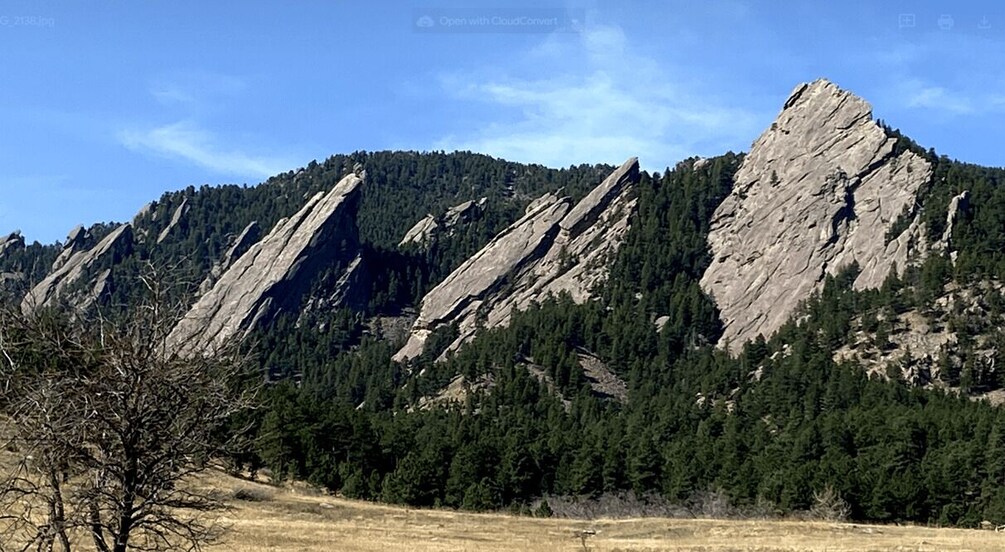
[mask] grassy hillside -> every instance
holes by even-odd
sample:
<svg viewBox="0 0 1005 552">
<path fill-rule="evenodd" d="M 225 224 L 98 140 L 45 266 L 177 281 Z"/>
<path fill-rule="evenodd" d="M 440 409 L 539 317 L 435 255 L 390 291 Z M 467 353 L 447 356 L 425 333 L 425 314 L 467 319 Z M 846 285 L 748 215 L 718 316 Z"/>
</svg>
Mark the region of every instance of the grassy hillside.
<svg viewBox="0 0 1005 552">
<path fill-rule="evenodd" d="M 491 551 L 514 550 L 550 552 L 584 550 L 583 532 L 596 532 L 585 537 L 585 548 L 591 551 L 701 551 L 705 552 L 846 551 L 932 551 L 957 550 L 985 551 L 1002 550 L 1005 535 L 989 531 L 788 521 L 729 521 L 686 519 L 561 520 L 393 507 L 310 494 L 234 479 L 219 474 L 212 477 L 212 484 L 230 495 L 232 508 L 220 521 L 230 526 L 230 533 L 210 550 L 246 552 L 273 551 L 385 551 L 396 550 L 437 551 Z"/>
</svg>

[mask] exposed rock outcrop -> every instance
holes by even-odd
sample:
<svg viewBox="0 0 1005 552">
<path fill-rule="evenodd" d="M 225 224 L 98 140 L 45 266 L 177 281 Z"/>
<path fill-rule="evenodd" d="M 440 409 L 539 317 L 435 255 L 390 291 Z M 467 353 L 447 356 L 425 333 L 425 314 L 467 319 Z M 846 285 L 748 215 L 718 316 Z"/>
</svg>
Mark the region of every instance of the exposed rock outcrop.
<svg viewBox="0 0 1005 552">
<path fill-rule="evenodd" d="M 534 201 L 528 206 L 524 216 L 501 233 L 424 297 L 419 315 L 406 345 L 396 354 L 395 360 L 402 361 L 419 356 L 423 351 L 426 338 L 439 327 L 456 323 L 460 334 L 446 351 L 452 351 L 471 338 L 479 326 L 490 328 L 508 324 L 512 310 L 524 310 L 534 301 L 567 291 L 576 302 L 586 301 L 595 285 L 607 277 L 607 263 L 620 245 L 635 204 L 634 187 L 639 177 L 638 160 L 632 157 L 574 206 L 569 199 L 549 194 Z"/>
<path fill-rule="evenodd" d="M 14 232 L 4 238 L 0 238 L 0 258 L 1 258 L 8 254 L 18 250 L 24 249 L 25 243 L 23 236 L 19 232 Z"/>
<path fill-rule="evenodd" d="M 934 245 L 934 249 L 941 251 L 950 251 L 952 247 L 952 235 L 956 225 L 956 221 L 960 213 L 969 207 L 969 191 L 963 191 L 951 199 L 947 212 L 946 221 L 946 225 L 940 240 Z M 956 258 L 956 252 L 951 250 L 950 254 L 954 262 Z"/>
<path fill-rule="evenodd" d="M 8 255 L 24 249 L 25 245 L 23 236 L 19 232 L 15 232 L 5 237 L 0 239 L 0 262 Z M 0 293 L 13 293 L 22 285 L 25 279 L 23 273 L 16 271 L 10 272 L 0 272 Z"/>
<path fill-rule="evenodd" d="M 482 196 L 478 201 L 470 200 L 450 208 L 445 214 L 443 218 L 444 224 L 447 228 L 451 228 L 458 224 L 470 221 L 475 215 L 481 211 L 488 199 Z"/>
<path fill-rule="evenodd" d="M 788 320 L 800 302 L 820 288 L 826 276 L 857 262 L 862 270 L 855 283 L 857 289 L 879 287 L 891 270 L 903 270 L 914 256 L 924 254 L 923 231 L 918 220 L 887 244 L 886 235 L 900 215 L 914 204 L 919 187 L 931 178 L 929 162 L 909 151 L 894 153 L 895 141 L 873 119 L 869 103 L 823 80 L 797 86 L 773 125 L 759 137 L 736 174 L 734 190 L 715 211 L 708 240 L 714 259 L 701 280 L 702 287 L 716 299 L 726 328 L 720 345 L 728 344 L 732 352 L 760 334 L 769 336 Z"/>
<path fill-rule="evenodd" d="M 345 177 L 328 193 L 317 193 L 296 215 L 280 221 L 266 237 L 252 246 L 230 266 L 208 292 L 203 295 L 174 329 L 169 337 L 169 346 L 182 355 L 210 354 L 234 338 L 241 339 L 261 324 L 271 322 L 281 311 L 299 309 L 314 279 L 324 272 L 349 266 L 359 252 L 355 215 L 362 181 L 358 176 L 352 174 Z"/>
<path fill-rule="evenodd" d="M 111 268 L 106 268 L 94 279 L 94 283 L 90 291 L 89 300 L 96 301 L 101 301 L 105 300 L 112 290 L 114 285 L 113 272 Z"/>
<path fill-rule="evenodd" d="M 207 293 L 233 263 L 251 248 L 261 238 L 261 231 L 257 221 L 251 221 L 235 239 L 224 255 L 211 269 L 205 280 L 201 284 L 199 290 L 201 295 Z"/>
<path fill-rule="evenodd" d="M 493 375 L 489 374 L 480 376 L 471 382 L 463 375 L 459 375 L 453 378 L 447 386 L 432 396 L 420 397 L 413 410 L 428 410 L 438 407 L 463 406 L 469 398 L 479 393 L 489 391 L 495 387 L 495 381 Z"/>
<path fill-rule="evenodd" d="M 600 397 L 609 398 L 621 403 L 628 402 L 628 388 L 626 383 L 620 378 L 600 359 L 591 353 L 580 351 L 577 355 L 579 363 L 583 371 L 583 375 L 595 394 Z"/>
<path fill-rule="evenodd" d="M 403 246 L 410 244 L 423 244 L 428 243 L 431 239 L 438 226 L 436 218 L 433 214 L 429 214 L 415 224 L 412 228 L 408 230 L 398 245 Z"/>
<path fill-rule="evenodd" d="M 132 224 L 123 224 L 110 233 L 93 248 L 84 250 L 77 249 L 78 244 L 86 242 L 85 233 L 81 229 L 72 232 L 67 245 L 50 274 L 31 290 L 22 301 L 21 308 L 23 312 L 28 313 L 38 309 L 53 306 L 60 300 L 65 300 L 78 308 L 85 308 L 93 303 L 97 298 L 96 293 L 102 294 L 107 292 L 111 276 L 102 272 L 94 281 L 84 282 L 90 276 L 92 271 L 102 266 L 115 265 L 132 252 L 133 242 Z M 87 289 L 76 289 L 84 285 Z M 72 296 L 66 294 L 74 290 Z"/>
<path fill-rule="evenodd" d="M 152 230 L 148 225 L 157 220 L 157 209 L 158 203 L 154 201 L 142 206 L 132 219 L 132 224 L 134 228 L 134 239 L 137 244 L 142 244 L 147 242 Z"/>
<path fill-rule="evenodd" d="M 151 220 L 156 220 L 156 212 L 155 210 L 158 202 L 154 201 L 155 202 L 149 202 L 140 208 L 140 210 L 134 215 L 133 222 L 134 226 L 138 225 L 144 218 L 152 214 Z"/>
<path fill-rule="evenodd" d="M 584 350 L 579 350 L 577 354 L 578 362 L 583 371 L 584 380 L 589 384 L 594 396 L 598 398 L 624 403 L 628 402 L 628 391 L 627 384 L 608 368 L 606 364 L 594 355 Z M 561 401 L 567 412 L 571 406 L 571 401 L 563 395 L 546 369 L 530 358 L 524 358 L 518 365 L 524 367 L 530 375 L 545 385 L 549 391 Z"/>
<path fill-rule="evenodd" d="M 483 197 L 477 201 L 470 200 L 450 208 L 440 218 L 430 213 L 418 222 L 407 232 L 400 242 L 399 247 L 411 244 L 423 245 L 428 244 L 442 234 L 450 235 L 458 225 L 470 222 L 479 214 L 487 201 L 487 198 Z"/>
<path fill-rule="evenodd" d="M 157 243 L 159 244 L 166 240 L 170 235 L 182 222 L 189 210 L 188 200 L 187 196 L 177 208 L 176 208 L 168 225 L 162 230 L 158 236 Z"/>
<path fill-rule="evenodd" d="M 94 244 L 92 235 L 82 226 L 78 226 L 69 232 L 67 239 L 59 255 L 54 262 L 51 269 L 53 272 L 57 271 L 62 267 L 75 255 L 83 251 L 90 249 Z"/>
<path fill-rule="evenodd" d="M 999 357 L 1000 341 L 997 335 L 1005 320 L 996 305 L 1005 298 L 1005 284 L 994 280 L 982 280 L 963 286 L 953 283 L 944 286 L 941 293 L 923 307 L 900 312 L 883 309 L 870 311 L 852 320 L 848 340 L 833 352 L 834 361 L 851 361 L 865 368 L 869 374 L 885 378 L 893 374 L 911 385 L 944 385 L 952 377 L 941 372 L 950 365 L 960 370 L 968 361 L 983 365 L 980 369 L 992 374 L 996 369 L 994 359 Z M 960 326 L 953 319 L 963 314 L 968 321 L 963 335 L 959 334 Z"/>
<path fill-rule="evenodd" d="M 416 319 L 414 313 L 407 312 L 396 316 L 378 316 L 371 319 L 367 324 L 369 333 L 379 339 L 386 340 L 393 344 L 400 346 L 404 344 L 408 338 L 412 327 Z"/>
<path fill-rule="evenodd" d="M 301 322 L 309 314 L 321 311 L 329 311 L 339 308 L 345 308 L 357 311 L 364 311 L 370 298 L 369 294 L 373 278 L 367 259 L 361 254 L 357 254 L 337 273 L 337 277 L 328 279 L 320 288 L 325 290 L 325 295 L 311 297 L 305 306 L 301 315 Z"/>
<path fill-rule="evenodd" d="M 419 318 L 407 343 L 397 354 L 395 359 L 400 361 L 417 356 L 423 352 L 425 339 L 435 328 L 455 322 L 469 322 L 471 332 L 479 307 L 496 294 L 507 276 L 525 266 L 529 260 L 533 261 L 543 256 L 550 246 L 558 232 L 558 223 L 569 209 L 569 203 L 551 195 L 548 201 L 529 208 L 525 215 L 495 238 L 474 256 L 466 261 L 423 298 Z"/>
</svg>

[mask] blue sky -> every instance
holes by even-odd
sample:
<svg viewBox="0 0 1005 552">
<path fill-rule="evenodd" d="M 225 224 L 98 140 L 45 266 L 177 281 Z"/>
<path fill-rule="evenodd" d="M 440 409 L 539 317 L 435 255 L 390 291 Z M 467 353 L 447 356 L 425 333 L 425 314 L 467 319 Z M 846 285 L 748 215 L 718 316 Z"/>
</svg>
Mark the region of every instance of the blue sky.
<svg viewBox="0 0 1005 552">
<path fill-rule="evenodd" d="M 98 1 L 23 2 L 0 0 L 0 234 L 19 229 L 27 239 L 53 243 L 78 223 L 129 220 L 142 205 L 166 192 L 190 185 L 259 182 L 272 174 L 359 149 L 473 150 L 513 160 L 559 166 L 589 162 L 617 163 L 636 154 L 647 169 L 662 169 L 685 157 L 744 150 L 772 120 L 795 84 L 824 76 L 868 99 L 879 116 L 925 145 L 962 160 L 1005 166 L 1005 8 L 990 2 L 708 0 L 703 2 L 584 0 L 545 2 L 356 1 L 344 0 L 282 2 Z M 492 23 L 500 16 L 516 24 Z"/>
</svg>

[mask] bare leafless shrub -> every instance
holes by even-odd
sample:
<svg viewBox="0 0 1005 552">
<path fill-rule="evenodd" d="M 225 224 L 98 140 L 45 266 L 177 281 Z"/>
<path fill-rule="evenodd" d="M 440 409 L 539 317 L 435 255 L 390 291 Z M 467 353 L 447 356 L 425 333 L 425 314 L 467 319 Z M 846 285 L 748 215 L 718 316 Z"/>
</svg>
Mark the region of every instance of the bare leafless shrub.
<svg viewBox="0 0 1005 552">
<path fill-rule="evenodd" d="M 710 489 L 705 491 L 701 491 L 694 494 L 689 501 L 690 508 L 696 517 L 718 519 L 724 519 L 740 517 L 738 509 L 734 507 L 728 495 L 720 489 Z"/>
<path fill-rule="evenodd" d="M 167 294 L 153 271 L 142 279 L 148 293 L 144 300 L 113 321 L 101 315 L 47 311 L 24 313 L 12 306 L 0 309 L 0 436 L 13 459 L 0 465 L 13 467 L 0 474 L 0 551 L 67 550 L 89 541 L 98 552 L 124 552 L 128 550 L 198 550 L 219 536 L 221 529 L 211 512 L 224 506 L 218 495 L 190 483 L 194 476 L 209 469 L 209 460 L 230 450 L 241 431 L 223 431 L 236 414 L 253 407 L 253 393 L 237 386 L 245 364 L 236 356 L 180 358 L 167 345 L 167 336 L 179 311 L 166 303 Z"/>
<path fill-rule="evenodd" d="M 759 519 L 763 520 L 776 519 L 782 517 L 782 512 L 776 505 L 763 497 L 759 496 L 756 500 L 753 505 L 743 509 L 744 517 L 750 519 Z"/>
<path fill-rule="evenodd" d="M 548 496 L 540 499 L 531 505 L 531 511 L 539 511 L 545 503 L 550 517 L 576 519 L 655 517 L 691 517 L 683 514 L 687 511 L 681 507 L 675 506 L 656 493 L 639 496 L 630 491 L 622 493 L 608 493 L 598 497 Z"/>
<path fill-rule="evenodd" d="M 609 493 L 596 497 L 545 496 L 530 505 L 530 511 L 535 512 L 547 505 L 548 517 L 572 519 L 608 519 L 650 517 L 673 518 L 756 519 L 776 519 L 783 516 L 775 504 L 762 498 L 749 505 L 734 505 L 724 492 L 713 489 L 696 493 L 683 503 L 675 503 L 656 493 L 638 495 L 633 492 Z"/>
<path fill-rule="evenodd" d="M 847 520 L 851 512 L 850 506 L 831 485 L 826 485 L 822 491 L 814 491 L 813 496 L 814 502 L 810 511 L 810 516 L 815 519 L 826 521 L 843 521 Z"/>
</svg>

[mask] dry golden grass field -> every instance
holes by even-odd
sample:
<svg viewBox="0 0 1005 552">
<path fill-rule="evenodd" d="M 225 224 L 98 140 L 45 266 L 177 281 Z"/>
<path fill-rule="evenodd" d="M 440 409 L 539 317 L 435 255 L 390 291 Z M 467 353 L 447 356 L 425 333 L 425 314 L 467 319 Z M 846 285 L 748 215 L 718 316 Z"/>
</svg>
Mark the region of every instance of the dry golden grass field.
<svg viewBox="0 0 1005 552">
<path fill-rule="evenodd" d="M 541 519 L 495 514 L 477 514 L 401 508 L 302 493 L 229 478 L 214 475 L 213 484 L 242 499 L 229 500 L 232 507 L 220 520 L 231 528 L 222 541 L 212 551 L 262 552 L 267 551 L 511 551 L 551 552 L 585 550 L 581 532 L 596 532 L 585 538 L 585 549 L 592 551 L 692 551 L 696 552 L 855 551 L 988 551 L 1005 551 L 1005 534 L 989 531 L 786 521 L 719 521 L 715 520 L 643 519 L 585 521 Z"/>
</svg>

